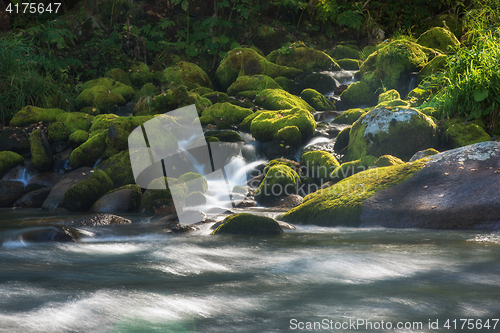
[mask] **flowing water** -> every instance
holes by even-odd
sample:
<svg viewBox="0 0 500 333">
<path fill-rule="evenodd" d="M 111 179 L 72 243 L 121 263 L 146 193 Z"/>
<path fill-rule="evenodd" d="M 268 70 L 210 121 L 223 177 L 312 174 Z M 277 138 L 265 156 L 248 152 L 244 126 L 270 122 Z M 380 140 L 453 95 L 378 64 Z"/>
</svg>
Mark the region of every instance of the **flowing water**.
<svg viewBox="0 0 500 333">
<path fill-rule="evenodd" d="M 77 243 L 26 243 L 18 240 L 17 232 L 35 224 L 45 224 L 72 217 L 49 214 L 36 210 L 3 210 L 0 234 L 0 332 L 273 332 L 306 331 L 298 328 L 314 322 L 332 325 L 362 320 L 376 327 L 383 321 L 395 325 L 399 322 L 422 323 L 422 330 L 417 327 L 392 331 L 405 332 L 457 331 L 442 328 L 446 320 L 463 318 L 493 322 L 500 314 L 500 234 L 490 232 L 301 227 L 277 237 L 238 237 L 209 235 L 208 225 L 193 233 L 181 235 L 163 234 L 148 228 L 151 222 L 144 217 L 132 216 L 133 224 L 120 226 L 88 228 L 82 241 Z M 429 321 L 439 320 L 439 330 L 428 329 Z M 376 332 L 385 331 L 361 325 L 359 331 Z"/>
</svg>

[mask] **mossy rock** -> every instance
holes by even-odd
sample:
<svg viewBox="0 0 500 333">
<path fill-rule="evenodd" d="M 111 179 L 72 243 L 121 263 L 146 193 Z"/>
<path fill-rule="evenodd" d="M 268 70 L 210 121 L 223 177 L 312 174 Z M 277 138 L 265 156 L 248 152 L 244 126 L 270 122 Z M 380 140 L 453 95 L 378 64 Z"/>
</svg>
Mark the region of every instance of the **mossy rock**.
<svg viewBox="0 0 500 333">
<path fill-rule="evenodd" d="M 341 124 L 347 124 L 351 125 L 363 115 L 366 113 L 364 110 L 357 108 L 352 108 L 354 109 L 350 109 L 343 112 L 339 116 L 335 117 L 332 123 Z"/>
<path fill-rule="evenodd" d="M 270 204 L 277 199 L 283 197 L 294 194 L 297 194 L 297 190 L 300 183 L 300 179 L 297 173 L 289 167 L 285 165 L 275 165 L 268 169 L 265 177 L 255 194 L 256 201 L 260 204 Z"/>
<path fill-rule="evenodd" d="M 181 199 L 183 204 L 187 191 L 187 187 L 185 183 L 174 178 L 169 178 L 163 177 L 154 180 L 148 185 L 148 189 L 144 192 L 141 205 L 140 212 L 144 214 L 168 214 L 177 213 L 173 201 L 173 197 Z M 163 187 L 165 189 L 158 189 Z"/>
<path fill-rule="evenodd" d="M 122 186 L 135 183 L 135 181 L 131 164 L 129 150 L 125 150 L 111 156 L 97 165 L 97 168 L 104 171 L 110 178 L 112 180 L 114 189 Z"/>
<path fill-rule="evenodd" d="M 228 52 L 220 64 L 216 71 L 215 77 L 225 91 L 239 76 L 251 76 L 261 74 L 275 78 L 281 76 L 289 78 L 293 78 L 302 73 L 299 69 L 276 65 L 260 55 L 254 50 L 247 48 L 237 48 Z"/>
<path fill-rule="evenodd" d="M 10 126 L 24 126 L 41 122 L 52 122 L 56 121 L 57 116 L 65 112 L 60 109 L 46 109 L 33 106 L 26 106 L 21 110 L 16 113 L 13 117 L 10 122 Z"/>
<path fill-rule="evenodd" d="M 273 219 L 268 217 L 254 215 L 246 213 L 241 213 L 226 217 L 221 224 L 210 234 L 217 235 L 249 235 L 253 236 L 264 235 L 278 235 L 284 233 L 284 232 L 278 223 Z"/>
<path fill-rule="evenodd" d="M 276 111 L 268 111 L 262 112 L 253 119 L 250 126 L 251 132 L 254 138 L 261 141 L 271 141 L 279 130 L 288 126 L 297 126 L 301 132 L 303 140 L 310 137 L 313 134 L 316 127 L 316 121 L 310 112 L 306 110 L 298 108 L 293 108 L 295 109 Z"/>
<path fill-rule="evenodd" d="M 256 96 L 255 103 L 260 106 L 268 110 L 283 110 L 295 108 L 299 108 L 307 110 L 311 112 L 316 111 L 309 104 L 300 98 L 294 95 L 290 94 L 285 91 L 281 89 L 265 89 Z"/>
<path fill-rule="evenodd" d="M 359 159 L 367 155 L 372 155 L 376 157 L 389 154 L 395 156 L 404 160 L 408 160 L 415 152 L 435 146 L 437 140 L 436 135 L 436 126 L 432 120 L 427 116 L 415 109 L 408 108 L 404 109 L 377 108 L 365 114 L 354 123 L 350 131 L 349 141 L 352 142 L 348 148 L 347 159 L 351 161 Z"/>
<path fill-rule="evenodd" d="M 90 132 L 92 132 L 100 130 L 107 130 L 111 124 L 115 119 L 119 118 L 120 117 L 114 114 L 103 114 L 101 115 L 95 116 L 92 122 L 92 125 L 90 129 Z"/>
<path fill-rule="evenodd" d="M 19 165 L 23 165 L 24 164 L 24 160 L 22 156 L 14 152 L 8 151 L 0 151 L 0 177 L 2 177 L 6 172 L 15 167 Z"/>
<path fill-rule="evenodd" d="M 154 84 L 150 83 L 146 83 L 139 91 L 135 96 L 135 100 L 139 100 L 142 98 L 148 97 L 152 97 L 157 96 L 160 92 L 159 90 Z"/>
<path fill-rule="evenodd" d="M 312 73 L 301 79 L 300 78 L 300 83 L 301 91 L 308 88 L 313 89 L 317 91 L 322 94 L 326 94 L 326 93 L 334 91 L 336 84 L 335 79 L 331 76 L 325 73 Z"/>
<path fill-rule="evenodd" d="M 441 71 L 445 69 L 447 56 L 445 55 L 439 55 L 435 57 L 424 66 L 419 72 L 418 77 L 419 81 L 423 80 L 426 77 Z"/>
<path fill-rule="evenodd" d="M 107 148 L 106 141 L 107 133 L 104 132 L 89 138 L 85 143 L 84 143 L 72 151 L 69 158 L 71 166 L 75 169 L 79 168 L 83 166 L 87 166 L 92 167 L 101 156 Z"/>
<path fill-rule="evenodd" d="M 221 92 L 209 92 L 211 93 L 206 93 L 202 95 L 202 97 L 209 100 L 212 104 L 228 102 L 230 100 L 229 96 L 225 93 Z"/>
<path fill-rule="evenodd" d="M 201 87 L 213 88 L 212 82 L 206 73 L 197 65 L 189 62 L 181 61 L 173 66 L 166 68 L 163 72 L 166 80 L 169 81 L 176 82 L 180 80 L 186 86 L 188 90 L 195 89 Z"/>
<path fill-rule="evenodd" d="M 70 134 L 69 130 L 67 128 L 64 123 L 56 121 L 57 122 L 54 122 L 49 125 L 47 130 L 48 134 L 48 138 L 50 142 L 64 141 L 66 142 L 67 141 Z"/>
<path fill-rule="evenodd" d="M 234 96 L 241 92 L 250 91 L 254 91 L 256 94 L 261 91 L 265 89 L 282 89 L 280 85 L 276 83 L 274 79 L 266 75 L 255 75 L 253 76 L 241 76 L 236 79 L 227 90 L 228 95 Z"/>
<path fill-rule="evenodd" d="M 455 15 L 449 14 L 443 14 L 434 18 L 430 21 L 428 23 L 430 28 L 431 27 L 443 27 L 449 29 L 455 36 L 459 40 L 462 35 L 462 23 L 460 18 Z"/>
<path fill-rule="evenodd" d="M 203 116 L 199 117 L 199 121 L 202 126 L 206 126 L 210 124 L 215 124 L 215 121 L 213 117 L 209 115 L 207 116 Z"/>
<path fill-rule="evenodd" d="M 96 85 L 89 89 L 83 90 L 81 94 L 76 98 L 75 102 L 79 108 L 88 107 L 95 107 L 99 109 L 102 113 L 111 113 L 115 111 L 118 106 L 126 104 L 126 101 L 122 95 L 118 93 L 114 93 L 105 87 L 101 85 Z"/>
<path fill-rule="evenodd" d="M 420 106 L 430 97 L 431 93 L 430 91 L 417 87 L 409 92 L 407 99 L 412 107 L 418 107 Z M 426 115 L 430 116 L 431 115 L 426 113 L 421 110 Z"/>
<path fill-rule="evenodd" d="M 249 192 L 248 191 L 246 187 L 238 185 L 237 185 L 233 187 L 232 192 L 233 193 L 235 193 L 245 195 Z"/>
<path fill-rule="evenodd" d="M 380 48 L 369 56 L 360 67 L 360 73 L 363 81 L 367 83 L 373 91 L 381 87 L 383 82 L 384 87 L 388 89 L 394 89 L 399 86 L 401 75 L 408 72 L 420 70 L 430 59 L 439 54 L 435 51 L 408 40 L 395 40 Z"/>
<path fill-rule="evenodd" d="M 361 159 L 351 161 L 343 163 L 334 170 L 330 175 L 330 179 L 336 182 L 360 172 L 364 171 L 370 168 L 372 164 L 376 162 L 377 158 L 371 155 L 367 155 L 362 157 Z"/>
<path fill-rule="evenodd" d="M 142 195 L 142 190 L 137 184 L 128 184 L 110 191 L 95 202 L 90 209 L 92 212 L 105 213 L 109 213 L 138 212 L 141 205 Z"/>
<path fill-rule="evenodd" d="M 89 209 L 99 198 L 108 192 L 113 188 L 113 183 L 106 173 L 101 170 L 96 169 L 91 171 L 92 175 L 88 178 L 80 181 L 70 187 L 64 194 L 60 206 L 69 210 L 70 211 L 81 211 Z"/>
<path fill-rule="evenodd" d="M 409 162 L 412 162 L 420 159 L 429 156 L 435 155 L 440 153 L 439 151 L 433 148 L 429 148 L 425 150 L 423 150 L 418 152 L 413 155 Z"/>
<path fill-rule="evenodd" d="M 61 114 L 57 116 L 56 120 L 61 123 L 65 126 L 68 133 L 71 134 L 76 131 L 80 130 L 87 131 L 91 128 L 94 117 L 90 115 L 79 112 L 67 112 Z"/>
<path fill-rule="evenodd" d="M 459 47 L 460 43 L 454 34 L 450 31 L 441 27 L 434 27 L 421 34 L 417 41 L 420 45 L 439 50 L 443 52 L 447 52 L 455 49 Z"/>
<path fill-rule="evenodd" d="M 378 97 L 378 103 L 386 102 L 391 101 L 398 99 L 401 99 L 400 95 L 398 91 L 394 89 L 392 89 L 380 94 Z"/>
<path fill-rule="evenodd" d="M 337 153 L 338 152 L 346 153 L 345 149 L 349 144 L 349 135 L 351 127 L 346 127 L 348 128 L 345 128 L 337 135 L 336 140 L 334 145 L 334 149 Z"/>
<path fill-rule="evenodd" d="M 363 48 L 361 52 L 363 59 L 365 59 L 373 53 L 378 50 L 378 48 L 382 47 L 382 44 L 378 44 L 381 46 L 379 47 L 371 45 L 368 45 Z"/>
<path fill-rule="evenodd" d="M 105 75 L 105 77 L 109 78 L 115 81 L 120 82 L 128 86 L 132 86 L 132 83 L 129 78 L 127 74 L 124 70 L 117 68 L 116 68 L 109 70 Z"/>
<path fill-rule="evenodd" d="M 282 220 L 290 223 L 305 224 L 311 224 L 325 226 L 341 226 L 356 227 L 360 225 L 364 201 L 372 196 L 378 191 L 397 185 L 407 180 L 415 173 L 422 169 L 424 163 L 415 162 L 415 163 L 398 164 L 386 167 L 366 170 L 356 174 L 333 185 L 323 190 L 317 191 L 305 197 L 304 203 L 297 207 L 293 208 L 281 217 Z"/>
<path fill-rule="evenodd" d="M 272 160 L 267 163 L 263 170 L 263 174 L 265 175 L 270 168 L 277 165 L 284 165 L 296 170 L 300 167 L 300 163 L 292 160 L 281 157 L 282 158 L 277 158 Z"/>
<path fill-rule="evenodd" d="M 200 95 L 201 96 L 206 95 L 204 94 L 217 93 L 211 88 L 201 86 L 190 90 L 189 92 L 191 93 L 195 93 Z"/>
<path fill-rule="evenodd" d="M 190 206 L 194 206 L 205 205 L 207 201 L 205 196 L 202 192 L 198 191 L 196 191 L 189 193 L 185 198 L 185 205 L 189 207 Z"/>
<path fill-rule="evenodd" d="M 299 147 L 302 142 L 302 135 L 298 127 L 296 126 L 284 126 L 286 127 L 280 129 L 275 135 L 273 139 L 275 140 L 282 141 L 286 144 L 289 145 L 296 147 Z"/>
<path fill-rule="evenodd" d="M 332 51 L 328 52 L 328 54 L 337 60 L 344 59 L 355 59 L 360 60 L 363 58 L 361 52 L 355 48 L 351 46 L 343 45 L 337 45 Z"/>
<path fill-rule="evenodd" d="M 82 84 L 80 91 L 83 91 L 87 89 L 90 89 L 96 86 L 102 86 L 111 91 L 118 88 L 122 87 L 127 86 L 127 85 L 109 78 L 105 77 L 103 78 L 93 79 Z"/>
<path fill-rule="evenodd" d="M 300 93 L 301 98 L 314 108 L 317 111 L 323 111 L 336 110 L 335 105 L 324 96 L 317 91 L 313 89 L 305 89 Z"/>
<path fill-rule="evenodd" d="M 485 131 L 482 127 L 474 123 L 464 123 L 460 122 L 452 125 L 445 131 L 445 136 L 453 148 L 456 148 L 469 145 L 476 143 L 487 141 L 491 141 L 491 138 Z"/>
<path fill-rule="evenodd" d="M 129 76 L 130 80 L 135 87 L 141 87 L 145 84 L 153 81 L 153 73 L 151 73 L 149 68 L 146 63 L 140 62 L 134 62 L 131 66 L 129 72 Z"/>
<path fill-rule="evenodd" d="M 243 120 L 239 126 L 239 129 L 243 131 L 250 132 L 251 124 L 254 118 L 255 118 L 264 111 L 260 110 L 259 110 L 248 116 Z"/>
<path fill-rule="evenodd" d="M 75 148 L 79 146 L 87 141 L 89 137 L 89 133 L 83 130 L 78 130 L 74 132 L 69 136 L 69 138 L 68 143 L 71 148 Z"/>
<path fill-rule="evenodd" d="M 229 130 L 213 130 L 205 132 L 205 137 L 213 137 L 217 138 L 220 142 L 244 142 L 244 140 L 237 132 Z"/>
<path fill-rule="evenodd" d="M 294 94 L 298 94 L 301 90 L 298 82 L 294 81 L 294 80 L 283 77 L 278 77 L 273 80 L 281 87 L 281 88 L 289 93 Z"/>
<path fill-rule="evenodd" d="M 248 115 L 254 114 L 252 110 L 244 108 L 225 102 L 226 103 L 218 103 L 211 106 L 207 108 L 203 111 L 202 116 L 210 116 L 216 119 L 220 119 L 231 124 L 236 125 L 240 124 Z"/>
<path fill-rule="evenodd" d="M 268 54 L 282 45 L 287 43 L 291 41 L 293 37 L 289 33 L 283 29 L 278 29 L 272 26 L 259 24 L 256 28 L 254 42 L 255 46 L 250 48 L 256 48 L 260 49 L 262 53 Z"/>
<path fill-rule="evenodd" d="M 53 163 L 53 158 L 51 148 L 47 139 L 42 131 L 38 127 L 30 134 L 29 139 L 31 155 L 31 158 L 34 165 L 39 172 L 49 171 L 52 167 Z"/>
<path fill-rule="evenodd" d="M 311 152 L 304 153 L 301 157 L 301 161 L 307 168 L 308 172 L 307 176 L 311 178 L 320 183 L 324 183 L 330 180 L 330 176 L 335 169 L 340 165 L 336 158 L 328 152 L 322 151 L 309 151 Z"/>
<path fill-rule="evenodd" d="M 340 67 L 330 56 L 323 52 L 306 46 L 303 42 L 296 42 L 288 47 L 285 53 L 281 49 L 273 51 L 266 57 L 266 59 L 279 65 L 297 68 L 305 72 L 320 71 L 336 71 L 341 69 Z"/>
<path fill-rule="evenodd" d="M 354 59 L 339 59 L 341 60 L 337 60 L 337 62 L 340 67 L 345 70 L 358 70 L 360 66 L 362 63 L 362 61 Z"/>
<path fill-rule="evenodd" d="M 375 108 L 390 107 L 396 107 L 405 108 L 410 107 L 410 103 L 406 101 L 404 101 L 400 99 L 394 99 L 396 100 L 385 101 L 378 104 L 377 105 Z"/>
<path fill-rule="evenodd" d="M 153 118 L 153 116 L 139 116 L 135 117 L 123 117 L 115 118 L 108 127 L 106 139 L 106 143 L 108 147 L 113 147 L 119 150 L 124 150 L 128 149 L 128 138 L 130 133 L 137 127 L 141 125 L 145 122 Z"/>
<path fill-rule="evenodd" d="M 400 159 L 394 156 L 390 155 L 384 155 L 380 157 L 373 163 L 373 166 L 379 167 L 383 167 L 390 166 L 398 164 L 402 164 L 405 162 Z"/>
<path fill-rule="evenodd" d="M 360 106 L 364 104 L 370 103 L 373 99 L 374 95 L 373 91 L 368 83 L 364 81 L 358 81 L 348 86 L 348 88 L 342 92 L 341 97 L 342 101 L 351 106 Z"/>
<path fill-rule="evenodd" d="M 134 99 L 135 95 L 135 91 L 132 87 L 124 85 L 123 86 L 116 88 L 111 91 L 113 93 L 117 93 L 121 95 L 126 101 L 130 101 Z"/>
<path fill-rule="evenodd" d="M 196 173 L 192 172 L 188 172 L 178 177 L 178 180 L 181 181 L 185 182 L 188 188 L 188 193 L 196 191 L 198 191 L 205 194 L 208 189 L 208 183 L 206 179 L 203 175 Z"/>
</svg>

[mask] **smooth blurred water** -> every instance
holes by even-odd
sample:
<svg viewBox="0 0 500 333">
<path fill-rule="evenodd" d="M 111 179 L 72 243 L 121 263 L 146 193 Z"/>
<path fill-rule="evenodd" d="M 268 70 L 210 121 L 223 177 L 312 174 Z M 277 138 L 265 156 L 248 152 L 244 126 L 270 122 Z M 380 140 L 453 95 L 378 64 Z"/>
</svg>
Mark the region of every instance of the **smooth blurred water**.
<svg viewBox="0 0 500 333">
<path fill-rule="evenodd" d="M 309 331 L 290 328 L 290 320 L 317 322 L 324 320 L 343 321 L 363 319 L 374 322 L 422 321 L 423 330 L 391 330 L 395 332 L 419 332 L 452 331 L 441 328 L 445 320 L 457 318 L 492 319 L 500 316 L 500 234 L 487 232 L 379 229 L 327 228 L 302 226 L 279 237 L 250 237 L 210 236 L 208 227 L 190 234 L 178 235 L 165 234 L 148 229 L 149 220 L 134 215 L 132 225 L 85 229 L 88 236 L 78 243 L 24 243 L 16 239 L 16 233 L 29 225 L 53 223 L 72 216 L 56 216 L 39 212 L 3 211 L 0 226 L 0 332 L 274 332 Z M 439 320 L 440 330 L 428 330 L 428 320 Z M 359 331 L 380 332 L 384 330 L 363 329 Z M 315 330 L 329 333 L 333 330 Z"/>
</svg>

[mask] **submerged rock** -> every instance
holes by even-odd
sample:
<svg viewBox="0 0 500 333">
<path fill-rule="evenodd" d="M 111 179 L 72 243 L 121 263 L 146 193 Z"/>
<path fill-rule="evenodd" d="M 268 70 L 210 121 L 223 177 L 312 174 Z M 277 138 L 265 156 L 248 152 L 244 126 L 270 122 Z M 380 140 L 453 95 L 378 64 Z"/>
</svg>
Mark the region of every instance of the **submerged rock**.
<svg viewBox="0 0 500 333">
<path fill-rule="evenodd" d="M 45 187 L 27 193 L 17 200 L 13 205 L 13 207 L 22 208 L 40 208 L 48 196 L 52 189 L 51 187 Z"/>
<path fill-rule="evenodd" d="M 73 228 L 64 226 L 50 226 L 48 227 L 34 228 L 20 233 L 19 238 L 24 241 L 33 242 L 73 242 L 78 241 L 81 237 L 79 232 Z"/>
<path fill-rule="evenodd" d="M 63 222 L 63 225 L 77 228 L 78 227 L 93 227 L 109 225 L 115 224 L 129 224 L 133 222 L 128 219 L 116 215 L 110 214 L 92 214 L 94 215 L 89 215 L 79 218 L 70 220 Z"/>
<path fill-rule="evenodd" d="M 216 235 L 224 234 L 239 235 L 278 235 L 284 232 L 278 223 L 273 219 L 268 217 L 252 215 L 247 213 L 240 213 L 242 214 L 237 214 L 226 217 L 224 220 L 211 234 Z"/>
</svg>

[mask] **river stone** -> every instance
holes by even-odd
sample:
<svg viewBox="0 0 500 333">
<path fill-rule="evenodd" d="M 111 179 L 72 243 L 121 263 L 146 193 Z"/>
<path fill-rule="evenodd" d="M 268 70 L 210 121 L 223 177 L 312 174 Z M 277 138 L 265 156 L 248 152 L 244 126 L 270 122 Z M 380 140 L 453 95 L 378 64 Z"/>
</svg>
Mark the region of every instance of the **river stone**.
<svg viewBox="0 0 500 333">
<path fill-rule="evenodd" d="M 361 218 L 361 226 L 366 227 L 378 226 L 408 228 L 457 229 L 500 229 L 500 191 L 500 143 L 490 141 L 471 145 L 447 151 L 430 157 L 425 167 L 415 174 L 407 181 L 395 186 L 378 192 L 364 202 Z"/>
<path fill-rule="evenodd" d="M 76 219 L 63 222 L 65 226 L 78 227 L 92 227 L 110 225 L 115 224 L 113 225 L 122 224 L 129 224 L 133 222 L 128 219 L 116 215 L 110 214 L 94 214 L 93 215 L 89 215 Z"/>
<path fill-rule="evenodd" d="M 62 200 L 64 195 L 69 188 L 73 185 L 82 180 L 88 179 L 92 174 L 89 172 L 93 169 L 89 167 L 82 167 L 67 174 L 62 177 L 53 188 L 49 195 L 42 205 L 42 209 L 53 210 L 58 207 L 58 206 Z"/>
<path fill-rule="evenodd" d="M 244 235 L 277 235 L 284 232 L 278 223 L 274 219 L 263 216 L 258 216 L 246 213 L 240 213 L 242 214 L 237 214 L 226 217 L 224 220 L 211 234 L 216 235 L 221 234 Z"/>
<path fill-rule="evenodd" d="M 22 232 L 19 237 L 24 241 L 33 242 L 46 242 L 50 241 L 61 242 L 74 242 L 79 240 L 81 236 L 79 232 L 73 228 L 64 226 L 51 226 L 47 227 L 37 228 Z"/>
<path fill-rule="evenodd" d="M 28 137 L 26 132 L 24 128 L 14 127 L 5 127 L 2 129 L 0 129 L 0 151 L 10 151 L 22 154 L 28 153 L 30 150 L 30 145 L 28 141 Z"/>
<path fill-rule="evenodd" d="M 23 183 L 19 181 L 0 180 L 0 207 L 9 207 L 24 194 L 25 188 Z"/>
<path fill-rule="evenodd" d="M 24 195 L 13 204 L 13 207 L 22 208 L 40 208 L 53 188 L 49 187 L 45 187 L 40 189 L 29 192 Z"/>
<path fill-rule="evenodd" d="M 134 184 L 130 185 L 126 185 L 110 192 L 106 194 L 95 202 L 90 209 L 91 212 L 104 213 L 136 212 L 140 207 L 142 197 L 142 193 L 141 188 L 137 185 Z"/>
</svg>

